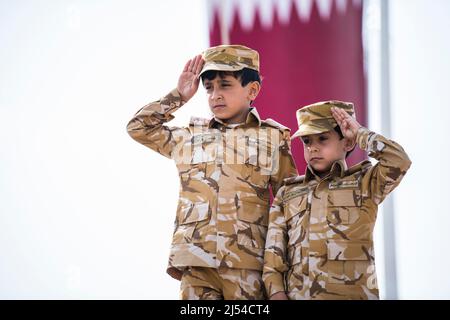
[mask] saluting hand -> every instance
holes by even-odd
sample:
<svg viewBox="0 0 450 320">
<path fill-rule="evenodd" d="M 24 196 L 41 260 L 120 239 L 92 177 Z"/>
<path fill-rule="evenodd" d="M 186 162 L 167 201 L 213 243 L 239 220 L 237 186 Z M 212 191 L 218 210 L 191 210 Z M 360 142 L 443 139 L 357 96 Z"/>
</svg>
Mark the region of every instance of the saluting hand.
<svg viewBox="0 0 450 320">
<path fill-rule="evenodd" d="M 178 80 L 177 89 L 181 96 L 181 99 L 186 102 L 192 98 L 198 89 L 200 79 L 199 74 L 203 66 L 204 61 L 201 55 L 197 55 L 197 56 L 187 62 Z"/>
<path fill-rule="evenodd" d="M 338 124 L 344 137 L 351 141 L 355 141 L 357 136 L 358 128 L 362 127 L 356 120 L 356 119 L 351 116 L 345 111 L 342 109 L 334 107 L 332 107 L 331 110 L 332 114 L 334 118 Z"/>
</svg>

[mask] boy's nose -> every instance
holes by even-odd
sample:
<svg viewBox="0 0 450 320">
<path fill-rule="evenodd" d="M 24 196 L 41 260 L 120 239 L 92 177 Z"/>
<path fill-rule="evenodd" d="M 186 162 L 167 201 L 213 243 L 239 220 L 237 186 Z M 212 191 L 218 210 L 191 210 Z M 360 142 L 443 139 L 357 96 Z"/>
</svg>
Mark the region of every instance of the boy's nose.
<svg viewBox="0 0 450 320">
<path fill-rule="evenodd" d="M 219 94 L 218 90 L 213 90 L 211 94 L 211 99 L 214 100 L 220 99 L 221 97 L 220 92 Z"/>
</svg>

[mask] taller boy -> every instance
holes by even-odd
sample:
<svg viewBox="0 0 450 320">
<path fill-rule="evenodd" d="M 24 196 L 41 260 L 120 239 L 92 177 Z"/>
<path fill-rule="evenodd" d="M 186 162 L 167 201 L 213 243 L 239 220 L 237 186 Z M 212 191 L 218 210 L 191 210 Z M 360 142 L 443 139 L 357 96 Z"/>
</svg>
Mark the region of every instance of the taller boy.
<svg viewBox="0 0 450 320">
<path fill-rule="evenodd" d="M 180 182 L 180 193 L 169 263 L 167 271 L 172 277 L 181 280 L 181 299 L 264 299 L 264 286 L 261 278 L 265 240 L 267 231 L 270 195 L 270 187 L 275 195 L 284 179 L 298 174 L 290 151 L 290 130 L 271 119 L 261 120 L 255 108 L 251 106 L 260 91 L 259 56 L 255 50 L 239 45 L 226 45 L 210 48 L 186 63 L 176 88 L 163 98 L 147 105 L 138 111 L 128 124 L 127 129 L 131 137 L 140 143 L 175 161 L 179 172 Z M 198 89 L 200 77 L 207 92 L 209 107 L 214 115 L 213 119 L 192 118 L 188 127 L 170 127 L 163 124 L 173 119 L 172 113 L 192 98 Z"/>
</svg>

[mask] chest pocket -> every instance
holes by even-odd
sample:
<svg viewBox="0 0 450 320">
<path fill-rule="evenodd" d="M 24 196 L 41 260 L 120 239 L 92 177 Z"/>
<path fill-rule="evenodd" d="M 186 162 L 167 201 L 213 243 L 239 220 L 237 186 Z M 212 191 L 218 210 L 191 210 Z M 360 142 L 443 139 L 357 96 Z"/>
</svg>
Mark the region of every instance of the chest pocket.
<svg viewBox="0 0 450 320">
<path fill-rule="evenodd" d="M 308 205 L 308 188 L 292 191 L 286 194 L 287 198 L 284 203 L 284 212 L 287 225 L 288 239 L 288 247 L 296 246 L 301 244 L 304 239 L 306 235 L 306 231 L 308 219 L 309 215 L 307 213 Z"/>
<path fill-rule="evenodd" d="M 246 136 L 246 148 L 245 163 L 248 164 L 259 167 L 261 171 L 265 174 L 270 175 L 273 165 L 273 146 L 270 141 L 266 138 L 259 139 L 255 137 L 250 136 Z"/>
<path fill-rule="evenodd" d="M 237 143 L 235 150 L 237 156 L 236 163 L 241 165 L 241 175 L 249 180 L 252 184 L 263 188 L 267 187 L 273 167 L 273 150 L 274 146 L 267 137 L 263 138 L 259 138 L 255 133 L 254 135 L 242 135 L 237 138 Z"/>
<path fill-rule="evenodd" d="M 191 139 L 191 164 L 197 164 L 207 162 L 211 162 L 215 161 L 217 157 L 218 147 L 219 142 L 221 137 L 219 133 L 211 132 L 201 133 L 193 135 Z"/>
<path fill-rule="evenodd" d="M 362 201 L 360 183 L 358 180 L 346 180 L 344 181 L 337 181 L 330 182 L 329 187 L 327 214 L 327 220 L 332 224 L 336 226 L 343 225 L 350 225 L 356 223 L 360 218 Z"/>
<path fill-rule="evenodd" d="M 237 242 L 242 245 L 257 248 L 264 248 L 267 231 L 269 207 L 267 202 L 266 204 L 256 200 L 246 199 L 239 199 L 237 206 L 237 215 L 238 219 L 236 224 L 237 230 Z"/>
</svg>

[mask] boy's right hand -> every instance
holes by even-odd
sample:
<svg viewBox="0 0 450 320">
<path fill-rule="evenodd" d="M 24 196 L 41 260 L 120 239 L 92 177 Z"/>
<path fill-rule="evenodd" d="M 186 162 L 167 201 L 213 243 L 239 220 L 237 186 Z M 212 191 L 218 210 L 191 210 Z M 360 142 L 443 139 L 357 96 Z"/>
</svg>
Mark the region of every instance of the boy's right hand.
<svg viewBox="0 0 450 320">
<path fill-rule="evenodd" d="M 178 80 L 177 89 L 180 94 L 183 101 L 186 102 L 192 98 L 198 89 L 200 79 L 199 74 L 204 64 L 204 60 L 201 55 L 197 55 L 197 56 L 187 62 Z"/>
<path fill-rule="evenodd" d="M 285 292 L 278 292 L 274 294 L 270 297 L 269 301 L 270 300 L 289 300 Z"/>
</svg>

